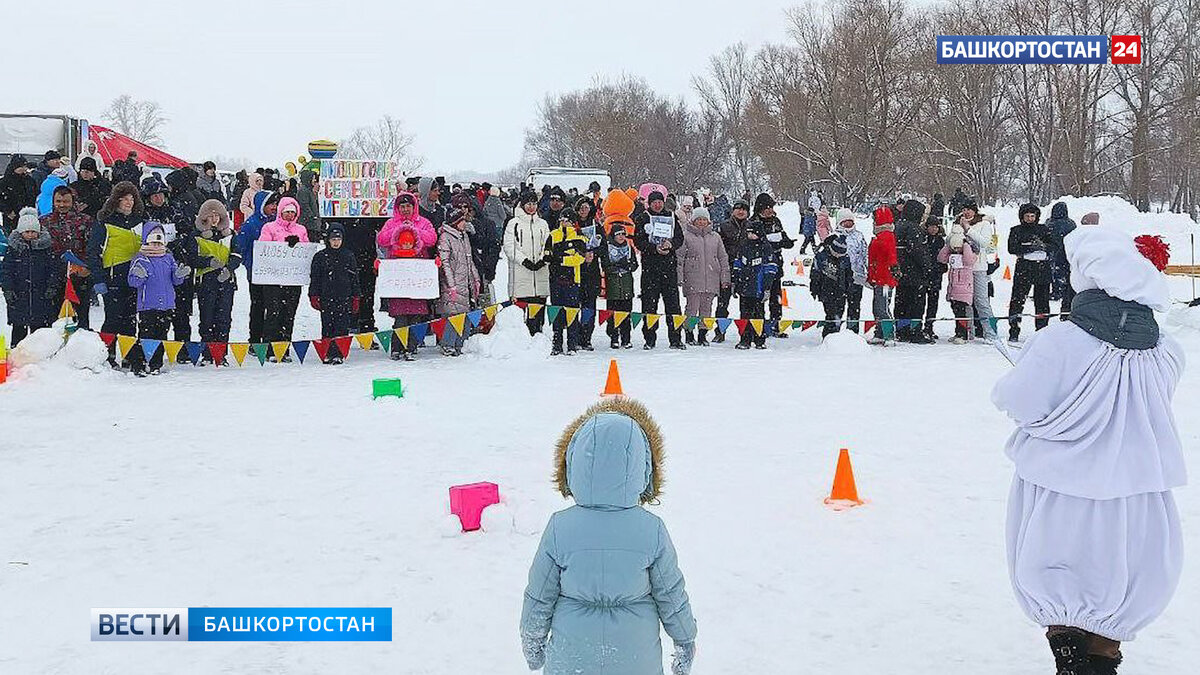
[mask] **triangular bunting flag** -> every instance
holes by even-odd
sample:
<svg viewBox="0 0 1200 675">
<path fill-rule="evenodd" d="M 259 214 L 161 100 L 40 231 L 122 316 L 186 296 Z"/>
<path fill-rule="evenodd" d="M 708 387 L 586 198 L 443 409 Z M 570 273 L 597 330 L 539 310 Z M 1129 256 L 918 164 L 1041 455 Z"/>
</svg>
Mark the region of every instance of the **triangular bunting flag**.
<svg viewBox="0 0 1200 675">
<path fill-rule="evenodd" d="M 142 350 L 146 360 L 148 361 L 153 358 L 153 357 L 158 350 L 161 344 L 161 340 L 147 338 L 143 338 L 141 341 Z"/>
<path fill-rule="evenodd" d="M 693 330 L 699 325 L 701 320 L 700 317 L 690 316 L 686 318 L 684 324 L 687 330 Z"/>
<path fill-rule="evenodd" d="M 349 358 L 350 350 L 352 342 L 352 338 L 349 336 L 344 336 L 331 339 L 333 343 L 338 349 L 339 353 L 344 359 Z"/>
<path fill-rule="evenodd" d="M 547 307 L 547 316 L 549 321 L 552 326 L 555 322 L 560 312 L 561 307 L 553 305 Z"/>
<path fill-rule="evenodd" d="M 407 348 L 409 341 L 409 328 L 405 326 L 393 330 L 394 335 L 399 341 L 402 347 Z"/>
<path fill-rule="evenodd" d="M 458 336 L 464 336 L 464 323 L 466 319 L 466 314 L 457 314 L 448 318 L 448 322 Z"/>
<path fill-rule="evenodd" d="M 67 318 L 75 316 L 75 312 L 74 307 L 69 300 L 64 299 L 58 318 Z"/>
<path fill-rule="evenodd" d="M 716 326 L 717 320 L 712 317 L 706 317 L 701 320 L 706 330 L 707 329 L 712 329 Z"/>
<path fill-rule="evenodd" d="M 775 331 L 779 334 L 783 334 L 793 327 L 794 322 L 790 320 L 780 320 L 773 322 Z"/>
<path fill-rule="evenodd" d="M 177 362 L 177 358 L 178 354 L 183 347 L 183 343 L 179 341 L 164 341 L 163 343 L 165 355 L 168 360 L 173 363 Z"/>
<path fill-rule="evenodd" d="M 498 305 L 493 305 L 483 309 L 485 315 L 488 319 L 490 321 L 494 320 L 494 318 L 498 310 Z"/>
<path fill-rule="evenodd" d="M 576 320 L 581 310 L 577 308 L 569 308 L 565 308 L 566 320 L 566 324 L 569 326 L 573 324 Z"/>
<path fill-rule="evenodd" d="M 819 322 L 816 321 L 802 321 L 801 325 L 802 331 L 806 331 L 814 326 Z"/>
<path fill-rule="evenodd" d="M 674 329 L 678 330 L 683 324 L 687 318 L 686 316 L 682 315 L 670 315 L 669 318 Z"/>
<path fill-rule="evenodd" d="M 629 319 L 631 323 L 631 328 L 636 328 L 642 320 L 644 315 L 639 312 L 631 312 L 629 315 Z"/>
<path fill-rule="evenodd" d="M 477 327 L 483 317 L 484 310 L 476 309 L 468 312 L 466 316 L 470 327 L 473 328 Z"/>
<path fill-rule="evenodd" d="M 228 348 L 228 344 L 221 342 L 209 342 L 211 343 L 206 343 L 209 354 L 213 360 L 214 366 L 219 367 L 224 359 Z"/>
<path fill-rule="evenodd" d="M 749 323 L 756 335 L 760 336 L 764 335 L 763 329 L 764 327 L 764 319 L 750 319 Z"/>
<path fill-rule="evenodd" d="M 290 345 L 290 343 L 286 341 L 275 341 L 270 343 L 273 355 L 275 356 L 276 360 L 282 360 L 287 355 Z"/>
<path fill-rule="evenodd" d="M 733 322 L 737 328 L 739 334 L 744 334 L 749 321 L 745 319 L 737 319 Z"/>
<path fill-rule="evenodd" d="M 198 342 L 186 342 L 186 348 L 192 364 L 194 365 L 199 363 L 202 352 L 202 344 Z"/>
<path fill-rule="evenodd" d="M 242 366 L 245 358 L 249 350 L 249 343 L 230 343 L 229 348 L 238 366 Z"/>
<path fill-rule="evenodd" d="M 584 324 L 590 324 L 592 321 L 597 311 L 593 308 L 587 307 L 589 308 L 583 308 L 581 314 L 581 319 Z"/>
<path fill-rule="evenodd" d="M 106 333 L 102 332 L 99 334 L 105 346 L 112 347 L 117 335 L 110 333 Z"/>
<path fill-rule="evenodd" d="M 656 314 L 644 314 L 645 323 L 645 327 L 649 329 L 653 329 L 656 325 L 661 316 Z"/>
<path fill-rule="evenodd" d="M 66 281 L 65 294 L 65 301 L 69 301 L 71 303 L 80 304 L 80 299 L 69 276 L 68 276 Z"/>
<path fill-rule="evenodd" d="M 420 323 L 409 326 L 409 331 L 413 342 L 418 345 L 423 344 L 429 329 L 430 325 L 429 323 Z"/>
<path fill-rule="evenodd" d="M 602 324 L 606 324 L 611 316 L 613 315 L 613 312 L 609 310 L 598 310 L 598 323 Z"/>
<path fill-rule="evenodd" d="M 728 318 L 719 318 L 715 320 L 716 328 L 720 333 L 724 334 L 732 322 L 732 319 Z"/>
<path fill-rule="evenodd" d="M 438 340 L 442 340 L 447 322 L 445 318 L 440 318 L 429 323 L 430 328 Z"/>
<path fill-rule="evenodd" d="M 998 317 L 990 317 L 986 319 L 990 325 L 992 332 L 996 332 L 998 329 Z"/>
<path fill-rule="evenodd" d="M 535 318 L 542 309 L 543 305 L 535 303 L 528 303 L 526 307 L 527 317 L 531 319 Z"/>
<path fill-rule="evenodd" d="M 905 329 L 911 326 L 912 320 L 910 319 L 897 319 L 897 326 L 901 329 Z"/>
<path fill-rule="evenodd" d="M 877 323 L 878 322 L 869 320 L 863 322 L 863 332 L 866 333 L 871 332 Z"/>
<path fill-rule="evenodd" d="M 616 311 L 612 313 L 613 322 L 615 327 L 620 327 L 624 321 L 630 318 L 630 312 Z"/>
<path fill-rule="evenodd" d="M 312 340 L 312 345 L 320 360 L 325 361 L 331 343 L 330 339 L 327 338 L 323 339 L 318 339 Z"/>
<path fill-rule="evenodd" d="M 311 341 L 296 341 L 292 343 L 293 352 L 294 351 L 300 364 L 303 364 L 306 355 Z"/>
<path fill-rule="evenodd" d="M 268 346 L 264 343 L 258 343 L 250 345 L 260 363 L 260 366 L 265 364 L 267 356 L 267 350 Z"/>
<path fill-rule="evenodd" d="M 116 339 L 118 347 L 119 358 L 124 359 L 130 350 L 137 341 L 135 337 L 119 335 Z"/>
<path fill-rule="evenodd" d="M 514 305 L 523 310 L 527 309 L 529 303 L 522 301 L 513 301 Z"/>
<path fill-rule="evenodd" d="M 370 350 L 374 342 L 374 333 L 363 333 L 355 335 L 355 339 L 362 349 L 366 350 Z"/>
<path fill-rule="evenodd" d="M 384 352 L 390 352 L 391 342 L 393 335 L 393 330 L 383 330 L 375 332 L 375 337 Z M 323 361 L 324 355 L 318 355 Z"/>
</svg>

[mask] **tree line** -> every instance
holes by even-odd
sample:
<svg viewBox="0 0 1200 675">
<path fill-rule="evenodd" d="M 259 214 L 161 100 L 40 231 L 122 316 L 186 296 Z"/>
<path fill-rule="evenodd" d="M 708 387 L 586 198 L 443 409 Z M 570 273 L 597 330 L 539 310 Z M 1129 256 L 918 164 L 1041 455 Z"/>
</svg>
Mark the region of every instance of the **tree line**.
<svg viewBox="0 0 1200 675">
<path fill-rule="evenodd" d="M 546 97 L 525 140 L 525 162 L 606 167 L 620 185 L 655 179 L 685 189 L 707 186 L 738 192 L 768 188 L 785 197 L 816 189 L 846 205 L 906 190 L 926 194 L 960 187 L 984 202 L 1022 200 L 1044 203 L 1060 195 L 1119 194 L 1143 210 L 1200 211 L 1200 37 L 1200 0 L 962 0 L 929 7 L 906 0 L 825 0 L 788 9 L 789 39 L 753 49 L 739 42 L 712 56 L 705 71 L 692 77 L 697 103 L 662 95 L 636 76 L 596 82 L 585 89 Z M 935 51 L 936 35 L 1007 35 L 1011 34 L 1142 35 L 1141 65 L 938 65 Z"/>
</svg>

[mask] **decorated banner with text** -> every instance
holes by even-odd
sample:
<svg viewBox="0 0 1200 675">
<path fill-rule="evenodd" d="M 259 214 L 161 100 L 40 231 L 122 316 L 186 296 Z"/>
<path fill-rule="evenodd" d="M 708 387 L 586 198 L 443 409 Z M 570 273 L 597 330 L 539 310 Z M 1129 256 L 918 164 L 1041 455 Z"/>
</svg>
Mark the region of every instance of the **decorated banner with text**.
<svg viewBox="0 0 1200 675">
<path fill-rule="evenodd" d="M 324 247 L 320 244 L 312 243 L 302 243 L 292 246 L 284 242 L 264 241 L 254 241 L 254 254 L 252 274 L 253 283 L 260 285 L 267 284 L 290 286 L 305 286 L 309 284 L 312 260 L 316 253 Z"/>
<path fill-rule="evenodd" d="M 321 218 L 389 218 L 392 214 L 392 205 L 398 191 L 398 182 L 404 182 L 403 172 L 395 162 L 377 160 L 321 159 L 318 195 Z"/>
</svg>

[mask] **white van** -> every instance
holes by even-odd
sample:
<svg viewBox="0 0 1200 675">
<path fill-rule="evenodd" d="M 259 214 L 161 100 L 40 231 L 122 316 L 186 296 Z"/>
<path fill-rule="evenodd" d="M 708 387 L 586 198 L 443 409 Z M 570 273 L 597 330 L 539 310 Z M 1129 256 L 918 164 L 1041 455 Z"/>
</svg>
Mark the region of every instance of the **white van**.
<svg viewBox="0 0 1200 675">
<path fill-rule="evenodd" d="M 599 182 L 601 195 L 606 195 L 611 184 L 611 178 L 607 170 L 586 168 L 552 167 L 532 167 L 529 172 L 526 183 L 532 186 L 534 190 L 540 192 L 543 186 L 558 186 L 565 192 L 574 187 L 579 194 L 586 193 L 591 182 Z"/>
</svg>

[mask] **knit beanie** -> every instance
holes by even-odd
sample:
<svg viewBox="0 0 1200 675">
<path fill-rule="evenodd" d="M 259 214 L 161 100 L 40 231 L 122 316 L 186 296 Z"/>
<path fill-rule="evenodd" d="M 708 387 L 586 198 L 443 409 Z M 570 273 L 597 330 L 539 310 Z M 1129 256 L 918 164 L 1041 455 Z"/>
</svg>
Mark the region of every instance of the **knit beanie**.
<svg viewBox="0 0 1200 675">
<path fill-rule="evenodd" d="M 702 218 L 711 222 L 711 217 L 707 208 L 703 207 L 696 207 L 691 214 L 691 221 L 694 222 L 697 220 Z"/>
<path fill-rule="evenodd" d="M 18 234 L 25 232 L 40 232 L 41 228 L 37 210 L 32 207 L 25 207 L 20 210 L 17 226 L 14 231 Z"/>
</svg>

